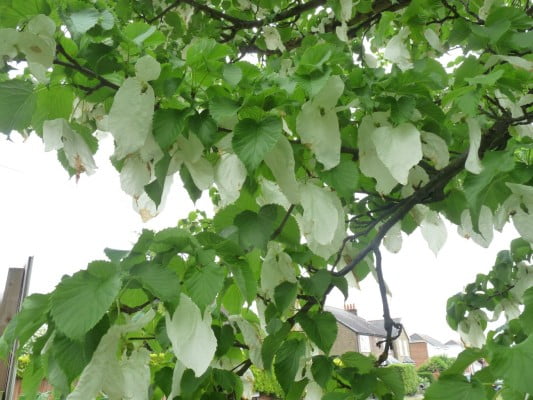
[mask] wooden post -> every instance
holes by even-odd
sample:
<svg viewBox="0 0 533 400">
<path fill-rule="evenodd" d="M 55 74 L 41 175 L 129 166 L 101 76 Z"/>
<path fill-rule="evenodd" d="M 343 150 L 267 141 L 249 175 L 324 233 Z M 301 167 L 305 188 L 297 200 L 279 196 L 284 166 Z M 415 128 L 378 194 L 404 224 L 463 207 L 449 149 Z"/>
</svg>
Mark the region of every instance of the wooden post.
<svg viewBox="0 0 533 400">
<path fill-rule="evenodd" d="M 21 308 L 22 301 L 27 294 L 33 259 L 31 256 L 25 268 L 10 268 L 9 270 L 1 305 L 0 306 L 0 335 L 3 333 L 7 325 Z M 7 363 L 0 361 L 0 397 L 5 394 L 4 400 L 12 400 L 12 396 L 16 375 L 16 343 L 11 352 L 10 358 Z"/>
</svg>

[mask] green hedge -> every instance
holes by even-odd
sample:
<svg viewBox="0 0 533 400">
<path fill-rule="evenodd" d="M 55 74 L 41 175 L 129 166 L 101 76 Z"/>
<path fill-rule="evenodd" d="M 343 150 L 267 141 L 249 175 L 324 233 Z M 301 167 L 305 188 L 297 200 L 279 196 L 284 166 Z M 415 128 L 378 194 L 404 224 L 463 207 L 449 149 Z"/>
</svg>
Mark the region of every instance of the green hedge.
<svg viewBox="0 0 533 400">
<path fill-rule="evenodd" d="M 415 366 L 410 364 L 392 364 L 386 368 L 391 368 L 396 369 L 399 371 L 404 387 L 404 391 L 406 395 L 411 395 L 417 392 L 419 385 L 419 379 L 416 370 Z"/>
<path fill-rule="evenodd" d="M 441 372 L 450 367 L 454 362 L 456 358 L 451 358 L 444 355 L 437 355 L 439 356 L 434 356 L 418 367 L 418 372 L 430 372 L 432 373 L 437 372 Z"/>
<path fill-rule="evenodd" d="M 418 374 L 421 380 L 430 384 L 434 382 L 436 380 L 434 374 L 431 372 L 427 372 L 419 371 Z"/>
<path fill-rule="evenodd" d="M 254 376 L 254 390 L 259 393 L 274 396 L 279 398 L 283 398 L 283 392 L 281 387 L 272 373 L 253 367 L 252 365 L 251 370 Z"/>
</svg>

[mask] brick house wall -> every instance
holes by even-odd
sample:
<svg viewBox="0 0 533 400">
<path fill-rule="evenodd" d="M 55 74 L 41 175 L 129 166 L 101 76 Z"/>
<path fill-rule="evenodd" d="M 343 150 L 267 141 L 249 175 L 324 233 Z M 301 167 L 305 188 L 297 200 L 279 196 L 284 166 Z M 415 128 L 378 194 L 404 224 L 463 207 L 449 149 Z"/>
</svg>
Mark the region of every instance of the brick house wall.
<svg viewBox="0 0 533 400">
<path fill-rule="evenodd" d="M 330 355 L 339 355 L 349 351 L 358 351 L 358 343 L 357 334 L 352 331 L 341 323 L 337 323 L 338 332 L 337 333 L 337 337 L 330 351 Z"/>
<path fill-rule="evenodd" d="M 427 344 L 428 343 L 422 342 L 416 342 L 414 343 L 410 343 L 410 348 L 411 358 L 415 361 L 416 367 L 420 366 L 423 363 L 429 359 Z"/>
</svg>

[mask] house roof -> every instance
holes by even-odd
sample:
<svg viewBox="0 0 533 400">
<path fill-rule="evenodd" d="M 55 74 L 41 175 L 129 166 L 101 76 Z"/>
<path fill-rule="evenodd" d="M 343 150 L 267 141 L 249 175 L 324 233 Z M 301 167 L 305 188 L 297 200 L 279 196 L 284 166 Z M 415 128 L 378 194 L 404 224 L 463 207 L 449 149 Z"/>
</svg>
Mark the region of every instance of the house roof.
<svg viewBox="0 0 533 400">
<path fill-rule="evenodd" d="M 414 343 L 419 342 L 425 342 L 435 347 L 445 347 L 445 345 L 444 344 L 428 335 L 415 333 L 410 336 L 410 342 Z"/>
<path fill-rule="evenodd" d="M 461 343 L 455 340 L 450 340 L 445 343 L 446 346 L 459 346 L 463 347 Z"/>
<path fill-rule="evenodd" d="M 384 325 L 384 320 L 382 319 L 380 320 L 371 320 L 367 322 L 375 329 L 375 331 L 380 333 L 380 336 L 386 337 L 386 331 Z M 393 327 L 392 334 L 393 337 L 397 336 L 399 330 L 395 327 Z M 393 322 L 399 323 L 401 322 L 401 318 L 393 318 Z"/>
<path fill-rule="evenodd" d="M 385 337 L 385 333 L 384 329 L 380 330 L 375 326 L 363 318 L 358 316 L 352 312 L 344 310 L 329 306 L 325 306 L 324 309 L 332 313 L 339 322 L 354 332 L 364 335 L 372 336 Z"/>
</svg>

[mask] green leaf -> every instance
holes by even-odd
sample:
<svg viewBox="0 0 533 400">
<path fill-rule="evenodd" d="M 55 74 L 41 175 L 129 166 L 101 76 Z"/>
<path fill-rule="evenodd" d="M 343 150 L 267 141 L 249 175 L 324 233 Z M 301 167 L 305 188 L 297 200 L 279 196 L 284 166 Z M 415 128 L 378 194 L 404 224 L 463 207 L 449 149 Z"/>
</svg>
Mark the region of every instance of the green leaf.
<svg viewBox="0 0 533 400">
<path fill-rule="evenodd" d="M 294 382 L 295 377 L 300 365 L 300 359 L 305 353 L 305 343 L 302 341 L 294 339 L 286 340 L 277 351 L 274 366 L 275 375 L 282 388 L 286 394 L 289 392 Z"/>
<path fill-rule="evenodd" d="M 293 305 L 296 298 L 298 287 L 295 283 L 287 282 L 283 282 L 275 288 L 274 294 L 274 298 L 276 306 L 282 314 L 289 306 Z"/>
<path fill-rule="evenodd" d="M 383 383 L 395 394 L 394 398 L 399 400 L 403 400 L 405 395 L 404 384 L 402 380 L 402 376 L 400 370 L 396 368 L 379 368 L 375 370 L 376 374 Z"/>
<path fill-rule="evenodd" d="M 144 287 L 156 297 L 164 301 L 174 302 L 178 299 L 180 292 L 180 280 L 176 274 L 169 269 L 159 265 L 151 263 L 146 263 L 132 268 L 131 273 Z"/>
<path fill-rule="evenodd" d="M 230 270 L 239 289 L 246 300 L 250 304 L 253 302 L 257 293 L 257 282 L 250 267 L 246 264 L 242 263 L 233 264 L 229 266 Z"/>
<path fill-rule="evenodd" d="M 185 117 L 187 113 L 173 109 L 159 109 L 154 113 L 153 128 L 153 134 L 156 141 L 163 150 L 169 149 L 175 142 L 178 136 L 183 132 L 185 125 Z"/>
<path fill-rule="evenodd" d="M 6 359 L 11 351 L 15 340 L 18 340 L 19 346 L 23 346 L 40 327 L 46 323 L 50 306 L 50 295 L 34 294 L 25 299 L 22 305 L 21 311 L 16 314 L 5 329 L 0 339 L 0 359 Z"/>
<path fill-rule="evenodd" d="M 224 78 L 230 85 L 235 86 L 240 82 L 243 76 L 243 73 L 240 67 L 234 64 L 225 64 L 223 70 L 223 76 Z"/>
<path fill-rule="evenodd" d="M 121 287 L 121 279 L 115 264 L 103 261 L 96 261 L 89 264 L 87 270 L 79 271 L 72 276 L 66 278 L 59 283 L 51 298 L 51 313 L 58 329 L 71 339 L 79 339 L 93 327 L 105 314 L 117 296 Z"/>
<path fill-rule="evenodd" d="M 301 284 L 305 291 L 311 295 L 317 298 L 322 298 L 331 283 L 332 277 L 331 273 L 326 270 L 319 270 L 313 274 L 310 278 L 301 278 Z"/>
<path fill-rule="evenodd" d="M 430 400 L 447 400 L 451 399 L 470 400 L 486 400 L 486 396 L 482 386 L 477 382 L 468 382 L 464 376 L 460 375 L 457 376 L 442 378 L 430 385 L 425 394 L 425 399 Z"/>
<path fill-rule="evenodd" d="M 70 23 L 68 24 L 70 29 L 73 34 L 83 34 L 93 27 L 98 23 L 100 16 L 99 11 L 93 8 L 89 8 L 75 12 L 69 15 L 68 19 Z"/>
<path fill-rule="evenodd" d="M 332 361 L 328 357 L 321 355 L 313 356 L 311 369 L 313 378 L 322 388 L 326 389 L 328 382 L 332 375 L 334 366 Z"/>
<path fill-rule="evenodd" d="M 291 327 L 288 323 L 284 323 L 279 329 L 274 332 L 268 332 L 270 333 L 265 339 L 262 346 L 261 353 L 262 358 L 263 362 L 263 366 L 265 370 L 270 370 L 272 366 L 272 362 L 276 353 L 280 347 L 285 341 L 290 331 Z"/>
<path fill-rule="evenodd" d="M 274 147 L 281 136 L 282 126 L 280 119 L 275 117 L 269 117 L 259 122 L 252 119 L 245 119 L 238 122 L 234 129 L 234 135 L 232 141 L 232 148 L 250 172 L 255 170 L 263 160 L 268 152 Z"/>
<path fill-rule="evenodd" d="M 8 135 L 14 130 L 21 132 L 29 126 L 36 106 L 36 97 L 31 83 L 18 80 L 10 80 L 12 81 L 0 82 L 0 132 Z"/>
<path fill-rule="evenodd" d="M 234 222 L 235 226 L 237 226 L 239 230 L 239 241 L 242 247 L 246 249 L 252 249 L 254 248 L 265 249 L 268 242 L 274 230 L 273 221 L 267 214 L 269 213 L 260 210 L 260 212 L 256 213 L 252 211 L 244 211 L 236 216 Z"/>
<path fill-rule="evenodd" d="M 196 185 L 193 179 L 189 170 L 185 164 L 183 164 L 180 170 L 180 177 L 183 183 L 184 187 L 187 191 L 191 200 L 195 203 L 201 196 L 202 192 Z"/>
<path fill-rule="evenodd" d="M 489 362 L 495 376 L 500 377 L 504 380 L 506 386 L 515 390 L 526 393 L 533 394 L 533 380 L 529 379 L 524 379 L 524 371 L 530 371 L 533 367 L 533 336 L 529 336 L 527 339 L 513 347 L 508 348 L 504 347 L 499 347 L 495 349 L 493 359 Z"/>
<path fill-rule="evenodd" d="M 222 288 L 226 274 L 224 269 L 216 264 L 210 263 L 210 264 L 193 268 L 192 274 L 186 276 L 184 286 L 192 299 L 202 311 L 213 302 L 215 298 Z"/>
<path fill-rule="evenodd" d="M 356 368 L 360 374 L 366 374 L 370 372 L 374 367 L 374 361 L 372 357 L 369 357 L 357 352 L 347 352 L 341 355 L 341 360 L 343 364 L 347 367 L 352 368 Z"/>
<path fill-rule="evenodd" d="M 298 314 L 297 321 L 302 327 L 304 331 L 309 337 L 324 353 L 328 354 L 337 336 L 337 322 L 335 317 L 330 312 L 311 312 L 304 314 Z"/>
<path fill-rule="evenodd" d="M 237 123 L 237 112 L 240 107 L 238 103 L 229 98 L 225 97 L 214 97 L 210 99 L 209 106 L 209 111 L 211 115 L 220 127 L 228 129 L 233 129 Z"/>
<path fill-rule="evenodd" d="M 343 154 L 342 153 L 340 163 L 335 168 L 325 171 L 320 174 L 322 179 L 331 187 L 343 198 L 347 200 L 351 200 L 355 191 L 359 185 L 359 180 L 360 172 L 356 163 L 352 161 L 350 156 Z"/>
<path fill-rule="evenodd" d="M 67 85 L 58 85 L 45 88 L 40 88 L 36 93 L 36 107 L 31 120 L 32 126 L 38 133 L 42 133 L 43 125 L 44 121 L 60 118 L 69 119 L 72 111 L 74 100 L 74 93 Z"/>
</svg>

